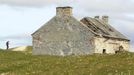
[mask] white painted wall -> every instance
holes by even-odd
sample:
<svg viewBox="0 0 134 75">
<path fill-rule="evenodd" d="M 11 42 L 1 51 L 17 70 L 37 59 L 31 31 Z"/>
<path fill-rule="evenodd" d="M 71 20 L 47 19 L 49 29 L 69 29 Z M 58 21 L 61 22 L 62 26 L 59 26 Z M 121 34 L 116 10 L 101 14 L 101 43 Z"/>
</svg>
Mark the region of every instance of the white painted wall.
<svg viewBox="0 0 134 75">
<path fill-rule="evenodd" d="M 115 53 L 115 51 L 119 50 L 119 46 L 123 46 L 124 50 L 127 51 L 129 50 L 129 41 L 123 40 L 113 39 L 105 38 L 101 37 L 103 38 L 97 37 L 94 38 L 95 48 L 95 53 L 102 53 L 104 48 L 105 50 L 106 48 L 106 53 L 113 53 L 111 54 Z"/>
</svg>

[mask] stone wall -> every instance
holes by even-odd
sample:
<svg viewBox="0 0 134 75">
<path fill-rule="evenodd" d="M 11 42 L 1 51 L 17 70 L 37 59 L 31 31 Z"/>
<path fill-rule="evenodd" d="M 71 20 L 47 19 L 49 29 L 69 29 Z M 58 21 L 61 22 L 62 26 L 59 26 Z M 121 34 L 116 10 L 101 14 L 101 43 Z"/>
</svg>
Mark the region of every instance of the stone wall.
<svg viewBox="0 0 134 75">
<path fill-rule="evenodd" d="M 72 7 L 57 7 L 56 10 L 56 15 L 72 15 Z"/>
<path fill-rule="evenodd" d="M 94 38 L 95 46 L 96 46 L 95 49 L 95 53 L 103 53 L 103 50 L 106 50 L 106 53 L 115 53 L 115 51 L 118 51 L 120 46 L 124 47 L 123 48 L 123 50 L 128 51 L 129 49 L 129 41 L 116 39 L 109 38 L 105 38 L 101 37 L 103 38 L 97 37 Z"/>
<path fill-rule="evenodd" d="M 74 18 L 74 17 L 66 15 L 62 16 L 64 15 L 60 16 L 59 15 L 57 16 L 56 16 L 52 19 L 46 24 L 37 31 L 37 32 L 33 34 L 33 55 L 64 55 L 62 56 L 67 55 L 79 55 L 92 54 L 94 49 L 94 45 L 93 40 L 90 40 L 94 37 L 94 33 L 93 35 L 88 28 Z"/>
</svg>

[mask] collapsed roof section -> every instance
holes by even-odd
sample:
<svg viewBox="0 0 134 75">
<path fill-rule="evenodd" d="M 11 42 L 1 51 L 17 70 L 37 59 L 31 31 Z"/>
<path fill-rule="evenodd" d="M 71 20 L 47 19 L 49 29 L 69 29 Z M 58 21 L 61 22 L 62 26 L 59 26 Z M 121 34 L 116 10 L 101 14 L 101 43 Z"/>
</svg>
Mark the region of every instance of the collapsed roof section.
<svg viewBox="0 0 134 75">
<path fill-rule="evenodd" d="M 107 17 L 103 16 L 101 20 L 98 16 L 95 16 L 95 18 L 87 17 L 84 18 L 80 21 L 83 23 L 91 30 L 97 35 L 109 38 L 114 38 L 121 39 L 129 41 L 127 37 L 126 37 L 118 31 L 112 27 L 112 26 L 108 24 L 108 17 L 106 16 Z"/>
</svg>

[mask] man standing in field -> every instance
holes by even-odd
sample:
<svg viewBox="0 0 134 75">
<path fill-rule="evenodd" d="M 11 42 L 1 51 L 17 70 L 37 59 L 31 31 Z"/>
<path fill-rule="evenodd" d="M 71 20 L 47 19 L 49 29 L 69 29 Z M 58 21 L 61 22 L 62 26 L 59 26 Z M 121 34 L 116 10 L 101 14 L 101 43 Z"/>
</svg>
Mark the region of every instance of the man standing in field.
<svg viewBox="0 0 134 75">
<path fill-rule="evenodd" d="M 8 51 L 9 47 L 9 41 L 7 41 L 6 44 L 6 48 Z"/>
</svg>

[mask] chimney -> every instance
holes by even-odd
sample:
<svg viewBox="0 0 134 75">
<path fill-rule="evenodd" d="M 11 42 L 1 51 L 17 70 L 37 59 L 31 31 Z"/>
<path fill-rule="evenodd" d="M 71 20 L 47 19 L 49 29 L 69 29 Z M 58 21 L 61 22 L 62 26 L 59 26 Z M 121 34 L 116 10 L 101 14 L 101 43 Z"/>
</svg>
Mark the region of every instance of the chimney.
<svg viewBox="0 0 134 75">
<path fill-rule="evenodd" d="M 110 17 L 106 16 L 102 16 L 102 20 L 106 23 L 108 23 L 108 18 Z"/>
<path fill-rule="evenodd" d="M 99 16 L 95 16 L 94 18 L 99 19 Z"/>
<path fill-rule="evenodd" d="M 57 7 L 56 10 L 56 15 L 70 15 L 71 17 L 72 13 L 72 7 L 67 6 L 65 7 Z"/>
</svg>

